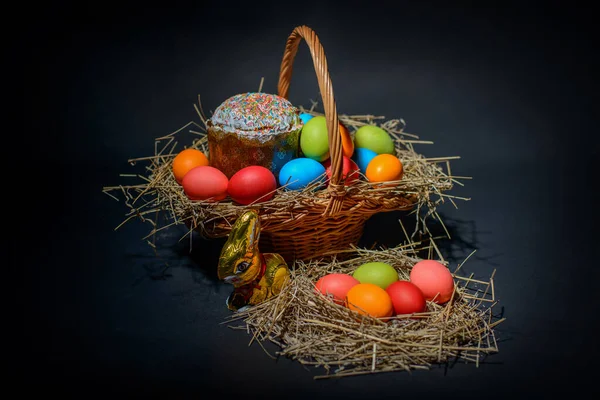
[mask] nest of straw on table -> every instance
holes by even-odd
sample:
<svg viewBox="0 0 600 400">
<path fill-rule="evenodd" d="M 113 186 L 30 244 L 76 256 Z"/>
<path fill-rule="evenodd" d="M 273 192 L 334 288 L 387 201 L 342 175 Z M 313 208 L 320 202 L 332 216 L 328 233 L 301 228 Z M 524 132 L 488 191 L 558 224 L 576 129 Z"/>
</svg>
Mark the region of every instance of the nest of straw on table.
<svg viewBox="0 0 600 400">
<path fill-rule="evenodd" d="M 206 133 L 206 117 L 202 109 L 195 105 L 203 125 L 191 122 L 171 134 L 155 139 L 155 155 L 128 160 L 133 165 L 139 162 L 149 162 L 145 174 L 121 174 L 122 177 L 142 180 L 138 183 L 105 187 L 103 192 L 118 200 L 111 192 L 117 192 L 123 196 L 129 211 L 121 225 L 136 217 L 151 224 L 152 228 L 147 238 L 173 225 L 186 224 L 189 228 L 187 235 L 193 230 L 208 238 L 226 237 L 238 216 L 247 209 L 259 207 L 262 231 L 276 231 L 279 227 L 290 229 L 289 222 L 308 210 L 320 212 L 326 209 L 330 195 L 327 189 L 315 190 L 316 185 L 310 185 L 302 190 L 289 191 L 282 187 L 277 188 L 272 199 L 259 204 L 239 205 L 227 198 L 219 202 L 193 201 L 187 198 L 181 186 L 176 181 L 172 172 L 172 160 L 185 147 L 197 148 L 208 154 L 208 141 Z M 381 126 L 395 139 L 397 154 L 403 164 L 404 174 L 401 180 L 392 182 L 384 187 L 376 187 L 367 182 L 365 177 L 359 182 L 347 187 L 342 217 L 350 213 L 365 213 L 366 217 L 379 212 L 427 208 L 429 214 L 434 214 L 437 205 L 448 200 L 456 205 L 454 199 L 469 200 L 447 194 L 454 184 L 464 185 L 459 180 L 470 178 L 451 175 L 450 160 L 460 158 L 456 156 L 447 157 L 427 158 L 415 151 L 413 144 L 432 144 L 433 142 L 421 140 L 415 135 L 404 131 L 405 124 L 402 119 L 386 120 L 384 116 L 364 115 L 348 115 L 340 114 L 338 119 L 348 127 L 356 129 L 367 124 Z M 181 146 L 176 136 L 186 130 L 195 135 L 190 146 Z M 309 109 L 300 106 L 300 111 L 315 115 L 324 115 L 315 110 L 316 103 Z M 167 211 L 166 223 L 160 224 L 157 214 Z"/>
<path fill-rule="evenodd" d="M 408 280 L 411 267 L 421 259 L 417 257 L 419 243 L 384 250 L 351 249 L 352 257 L 345 260 L 298 261 L 293 265 L 290 282 L 280 294 L 251 308 L 235 313 L 225 321 L 231 328 L 245 330 L 251 336 L 250 343 L 258 342 L 271 357 L 283 356 L 296 360 L 308 368 L 320 369 L 325 372 L 314 379 L 398 371 L 410 371 L 461 360 L 479 365 L 485 356 L 498 351 L 494 327 L 504 320 L 494 316 L 492 311 L 496 303 L 493 281 L 495 270 L 487 281 L 461 275 L 459 266 L 453 274 L 455 281 L 455 291 L 451 300 L 443 306 L 427 301 L 427 309 L 424 313 L 380 319 L 360 315 L 316 293 L 314 286 L 319 278 L 329 273 L 351 273 L 359 266 L 372 260 L 391 264 L 399 273 L 400 279 Z M 273 354 L 267 350 L 263 342 L 273 342 L 279 350 Z"/>
</svg>

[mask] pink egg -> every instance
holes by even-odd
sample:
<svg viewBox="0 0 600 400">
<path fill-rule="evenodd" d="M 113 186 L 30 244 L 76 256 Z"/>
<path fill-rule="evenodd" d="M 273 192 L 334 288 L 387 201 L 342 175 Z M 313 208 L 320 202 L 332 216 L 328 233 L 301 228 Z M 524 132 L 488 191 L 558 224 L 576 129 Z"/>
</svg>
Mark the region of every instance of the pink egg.
<svg viewBox="0 0 600 400">
<path fill-rule="evenodd" d="M 331 296 L 336 303 L 343 304 L 349 290 L 356 285 L 360 283 L 359 281 L 350 275 L 339 273 L 332 273 L 327 275 L 326 275 L 319 279 L 316 284 L 316 290 L 326 296 Z"/>
<path fill-rule="evenodd" d="M 422 292 L 426 300 L 432 301 L 439 304 L 444 304 L 450 299 L 454 290 L 454 281 L 452 275 L 447 267 L 438 261 L 432 260 L 422 260 L 414 265 L 410 273 L 410 281 L 418 287 Z"/>
<path fill-rule="evenodd" d="M 244 205 L 256 202 L 261 202 L 269 200 L 273 197 L 275 189 L 277 188 L 277 182 L 273 173 L 268 169 L 262 166 L 248 166 L 237 171 L 231 178 L 228 185 L 228 193 L 233 201 Z"/>
<path fill-rule="evenodd" d="M 182 186 L 186 195 L 192 200 L 202 200 L 219 201 L 224 199 L 227 195 L 228 179 L 225 174 L 216 168 L 209 166 L 197 166 L 186 173 L 182 181 Z"/>
</svg>

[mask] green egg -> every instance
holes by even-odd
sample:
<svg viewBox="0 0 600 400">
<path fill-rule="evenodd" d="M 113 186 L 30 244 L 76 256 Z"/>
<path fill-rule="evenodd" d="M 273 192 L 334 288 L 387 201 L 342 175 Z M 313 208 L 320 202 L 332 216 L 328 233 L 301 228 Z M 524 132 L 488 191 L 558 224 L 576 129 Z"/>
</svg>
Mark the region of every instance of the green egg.
<svg viewBox="0 0 600 400">
<path fill-rule="evenodd" d="M 313 159 L 319 162 L 325 161 L 329 156 L 329 150 L 328 135 L 325 116 L 316 116 L 307 121 L 302 128 L 300 135 L 300 147 L 305 157 Z"/>
<path fill-rule="evenodd" d="M 382 262 L 370 262 L 362 265 L 357 268 L 352 275 L 356 279 L 361 283 L 370 283 L 378 286 L 385 290 L 391 283 L 399 280 L 398 272 L 390 265 Z"/>
<path fill-rule="evenodd" d="M 371 125 L 366 125 L 361 127 L 356 131 L 354 141 L 355 147 L 362 148 L 366 148 L 371 150 L 378 154 L 395 154 L 395 146 L 392 137 L 383 129 L 377 126 Z"/>
</svg>

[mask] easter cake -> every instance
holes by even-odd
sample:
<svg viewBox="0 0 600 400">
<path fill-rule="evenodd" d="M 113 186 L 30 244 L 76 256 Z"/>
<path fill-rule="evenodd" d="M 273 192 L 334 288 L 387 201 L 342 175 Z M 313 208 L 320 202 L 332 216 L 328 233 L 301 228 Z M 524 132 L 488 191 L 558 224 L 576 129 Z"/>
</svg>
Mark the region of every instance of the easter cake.
<svg viewBox="0 0 600 400">
<path fill-rule="evenodd" d="M 286 99 L 277 95 L 259 92 L 247 92 L 230 97 L 217 107 L 211 118 L 207 121 L 208 141 L 211 166 L 220 170 L 229 178 L 239 170 L 250 165 L 258 165 L 270 169 L 276 176 L 283 165 L 287 162 L 297 157 L 300 131 L 302 126 L 299 110 Z"/>
</svg>

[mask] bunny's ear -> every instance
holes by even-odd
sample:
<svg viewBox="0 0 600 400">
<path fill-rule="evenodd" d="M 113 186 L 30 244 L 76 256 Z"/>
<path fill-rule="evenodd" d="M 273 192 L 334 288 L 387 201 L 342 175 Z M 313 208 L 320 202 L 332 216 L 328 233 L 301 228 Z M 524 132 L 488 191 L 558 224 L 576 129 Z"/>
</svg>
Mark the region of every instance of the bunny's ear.
<svg viewBox="0 0 600 400">
<path fill-rule="evenodd" d="M 256 211 L 250 210 L 238 217 L 230 233 L 228 242 L 237 247 L 240 246 L 239 251 L 243 252 L 247 252 L 255 249 L 258 244 L 260 233 L 260 225 L 258 215 Z"/>
<path fill-rule="evenodd" d="M 248 247 L 253 249 L 257 247 L 258 245 L 259 240 L 260 236 L 260 222 L 258 218 L 258 217 L 254 218 L 253 218 L 249 226 L 248 241 Z"/>
</svg>

